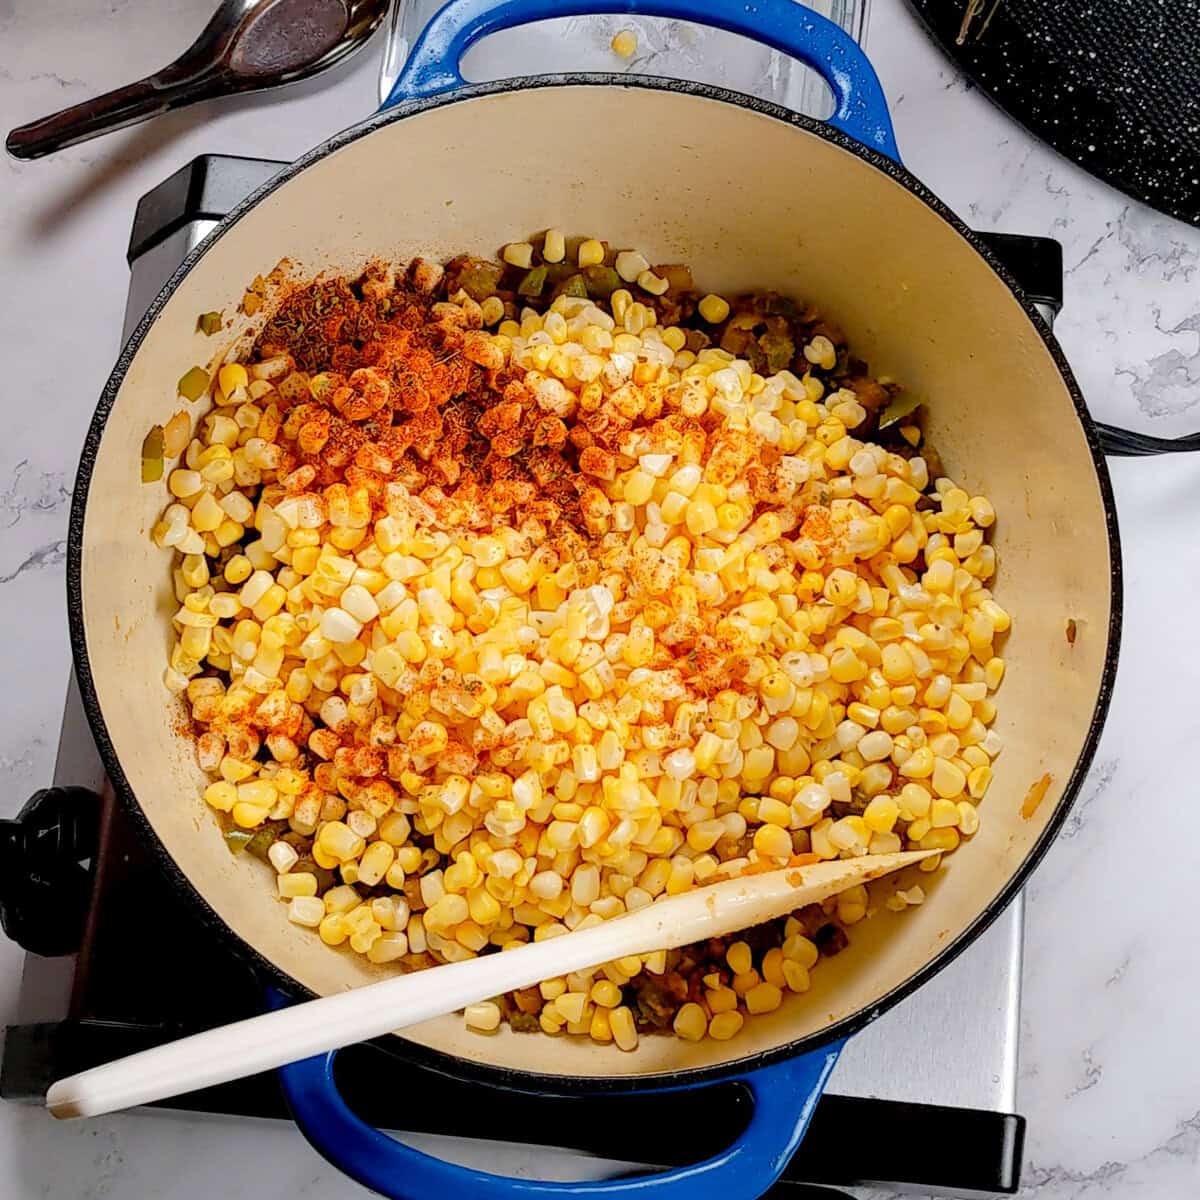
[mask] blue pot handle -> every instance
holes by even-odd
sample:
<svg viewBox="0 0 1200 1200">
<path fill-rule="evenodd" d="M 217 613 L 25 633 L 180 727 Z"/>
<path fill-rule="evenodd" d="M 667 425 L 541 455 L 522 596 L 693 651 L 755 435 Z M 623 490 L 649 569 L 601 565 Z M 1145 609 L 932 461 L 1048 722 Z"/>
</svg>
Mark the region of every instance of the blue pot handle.
<svg viewBox="0 0 1200 1200">
<path fill-rule="evenodd" d="M 838 1042 L 814 1052 L 736 1077 L 751 1092 L 754 1108 L 748 1127 L 727 1149 L 699 1163 L 650 1175 L 590 1182 L 566 1183 L 508 1178 L 449 1163 L 405 1145 L 367 1124 L 351 1111 L 337 1089 L 333 1071 L 335 1051 L 286 1066 L 279 1073 L 286 1100 L 302 1133 L 324 1158 L 359 1183 L 392 1200 L 432 1200 L 437 1197 L 468 1197 L 472 1200 L 616 1200 L 630 1196 L 662 1200 L 756 1200 L 780 1177 L 802 1138 L 843 1044 Z M 654 1089 L 657 1095 L 685 1089 L 688 1084 Z"/>
<path fill-rule="evenodd" d="M 480 39 L 501 30 L 550 18 L 604 14 L 622 14 L 685 20 L 746 36 L 805 63 L 823 77 L 834 93 L 837 109 L 828 124 L 856 141 L 899 163 L 899 155 L 884 94 L 874 69 L 856 42 L 834 23 L 792 0 L 450 0 L 431 20 L 417 40 L 384 105 L 384 109 L 409 99 L 434 95 L 464 86 L 459 64 L 466 51 Z"/>
</svg>

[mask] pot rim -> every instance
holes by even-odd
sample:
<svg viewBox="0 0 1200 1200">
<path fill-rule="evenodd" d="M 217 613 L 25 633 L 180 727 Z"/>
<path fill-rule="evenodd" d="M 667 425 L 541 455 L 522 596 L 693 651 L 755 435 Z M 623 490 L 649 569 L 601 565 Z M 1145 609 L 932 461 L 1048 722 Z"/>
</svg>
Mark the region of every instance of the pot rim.
<svg viewBox="0 0 1200 1200">
<path fill-rule="evenodd" d="M 617 1093 L 736 1079 L 755 1070 L 847 1038 L 897 1004 L 957 958 L 1011 902 L 1057 836 L 1084 781 L 1108 713 L 1116 673 L 1122 620 L 1122 562 L 1114 495 L 1096 429 L 1071 369 L 1047 324 L 997 257 L 950 209 L 904 167 L 819 121 L 773 103 L 713 85 L 646 76 L 592 72 L 551 74 L 468 85 L 446 93 L 410 100 L 382 111 L 326 140 L 287 166 L 238 204 L 189 254 L 161 288 L 125 344 L 104 387 L 83 446 L 72 499 L 68 533 L 67 592 L 70 643 L 83 706 L 108 777 L 154 859 L 175 886 L 188 895 L 200 919 L 263 980 L 297 999 L 312 999 L 316 994 L 280 969 L 224 922 L 160 841 L 127 782 L 101 711 L 89 661 L 82 598 L 83 535 L 91 476 L 103 433 L 129 366 L 158 315 L 189 271 L 252 207 L 311 165 L 346 145 L 407 117 L 451 104 L 523 89 L 590 86 L 677 92 L 743 108 L 813 133 L 886 174 L 931 209 L 986 262 L 1018 301 L 1051 356 L 1072 401 L 1089 447 L 1104 510 L 1110 557 L 1110 616 L 1104 663 L 1095 704 L 1083 746 L 1059 802 L 1038 839 L 998 893 L 969 926 L 903 982 L 874 1003 L 821 1030 L 763 1051 L 716 1065 L 637 1075 L 569 1077 L 478 1063 L 389 1034 L 378 1043 L 398 1056 L 440 1073 L 511 1090 L 538 1090 L 544 1094 Z"/>
</svg>

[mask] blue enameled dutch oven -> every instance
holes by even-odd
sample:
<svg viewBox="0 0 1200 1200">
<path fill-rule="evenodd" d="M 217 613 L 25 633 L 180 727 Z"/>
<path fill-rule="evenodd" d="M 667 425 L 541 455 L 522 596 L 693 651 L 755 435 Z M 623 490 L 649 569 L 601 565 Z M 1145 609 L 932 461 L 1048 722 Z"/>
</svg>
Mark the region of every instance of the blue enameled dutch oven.
<svg viewBox="0 0 1200 1200">
<path fill-rule="evenodd" d="M 927 902 L 901 915 L 883 911 L 855 927 L 849 948 L 821 964 L 812 986 L 726 1043 L 645 1036 L 633 1054 L 584 1039 L 465 1031 L 460 1017 L 441 1018 L 391 1039 L 396 1055 L 478 1083 L 478 1104 L 503 1106 L 515 1091 L 559 1095 L 643 1092 L 668 1093 L 736 1079 L 753 1095 L 753 1116 L 724 1148 L 697 1146 L 694 1165 L 645 1177 L 579 1185 L 509 1180 L 443 1163 L 364 1125 L 339 1097 L 331 1057 L 296 1063 L 281 1074 L 295 1118 L 316 1149 L 354 1178 L 396 1200 L 458 1195 L 495 1200 L 640 1195 L 751 1200 L 771 1186 L 801 1139 L 844 1040 L 952 961 L 1013 897 L 1060 827 L 1093 753 L 1114 675 L 1119 629 L 1119 555 L 1111 493 L 1097 433 L 1050 330 L 983 243 L 901 166 L 879 82 L 857 46 L 835 26 L 789 0 L 453 0 L 427 27 L 382 112 L 302 157 L 234 211 L 186 261 L 148 311 L 116 366 L 89 434 L 74 499 L 68 572 L 78 679 L 110 776 L 178 886 L 284 996 L 330 994 L 375 979 L 383 968 L 323 946 L 288 920 L 261 862 L 229 855 L 201 798 L 202 780 L 161 685 L 173 601 L 169 566 L 149 538 L 162 495 L 138 482 L 137 464 L 145 432 L 174 409 L 174 380 L 214 348 L 195 328 L 198 312 L 234 309 L 248 281 L 287 257 L 303 271 L 357 272 L 369 259 L 483 253 L 552 225 L 642 249 L 651 261 L 687 263 L 706 290 L 773 289 L 809 300 L 844 329 L 858 356 L 929 398 L 929 434 L 952 475 L 996 504 L 997 597 L 1014 615 L 997 728 L 1005 742 L 977 835 L 936 874 L 922 876 Z M 752 37 L 816 68 L 832 88 L 837 112 L 824 124 L 743 95 L 695 84 L 625 75 L 561 75 L 466 86 L 457 66 L 465 50 L 486 34 L 539 19 L 601 11 L 686 19 Z M 1052 783 L 1035 812 L 1021 811 L 1029 785 L 1047 773 Z M 403 1062 L 380 1087 L 404 1089 Z M 623 1134 L 613 1126 L 610 1150 L 620 1158 Z"/>
</svg>

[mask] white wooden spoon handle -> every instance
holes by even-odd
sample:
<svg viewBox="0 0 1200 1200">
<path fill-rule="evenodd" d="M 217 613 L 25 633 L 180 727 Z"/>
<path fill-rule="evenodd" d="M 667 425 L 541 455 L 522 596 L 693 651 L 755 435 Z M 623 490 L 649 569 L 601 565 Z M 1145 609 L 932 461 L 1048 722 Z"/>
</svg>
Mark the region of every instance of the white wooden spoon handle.
<svg viewBox="0 0 1200 1200">
<path fill-rule="evenodd" d="M 908 852 L 813 864 L 724 881 L 670 897 L 596 927 L 506 951 L 396 977 L 330 997 L 313 1000 L 168 1043 L 55 1082 L 47 1093 L 46 1106 L 57 1118 L 96 1116 L 254 1074 L 393 1031 L 547 979 L 598 966 L 625 956 L 672 948 L 751 927 L 927 857 L 929 852 Z"/>
</svg>

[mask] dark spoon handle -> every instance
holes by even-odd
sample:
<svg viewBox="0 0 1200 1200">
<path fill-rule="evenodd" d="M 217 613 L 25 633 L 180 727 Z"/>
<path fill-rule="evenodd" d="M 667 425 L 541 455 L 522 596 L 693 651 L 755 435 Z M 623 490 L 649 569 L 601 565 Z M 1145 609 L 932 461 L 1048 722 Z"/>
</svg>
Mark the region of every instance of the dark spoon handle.
<svg viewBox="0 0 1200 1200">
<path fill-rule="evenodd" d="M 193 82 L 164 82 L 160 76 L 150 76 L 12 130 L 5 141 L 8 154 L 20 159 L 34 159 L 99 136 L 146 120 L 199 98 L 200 94 Z"/>
</svg>

